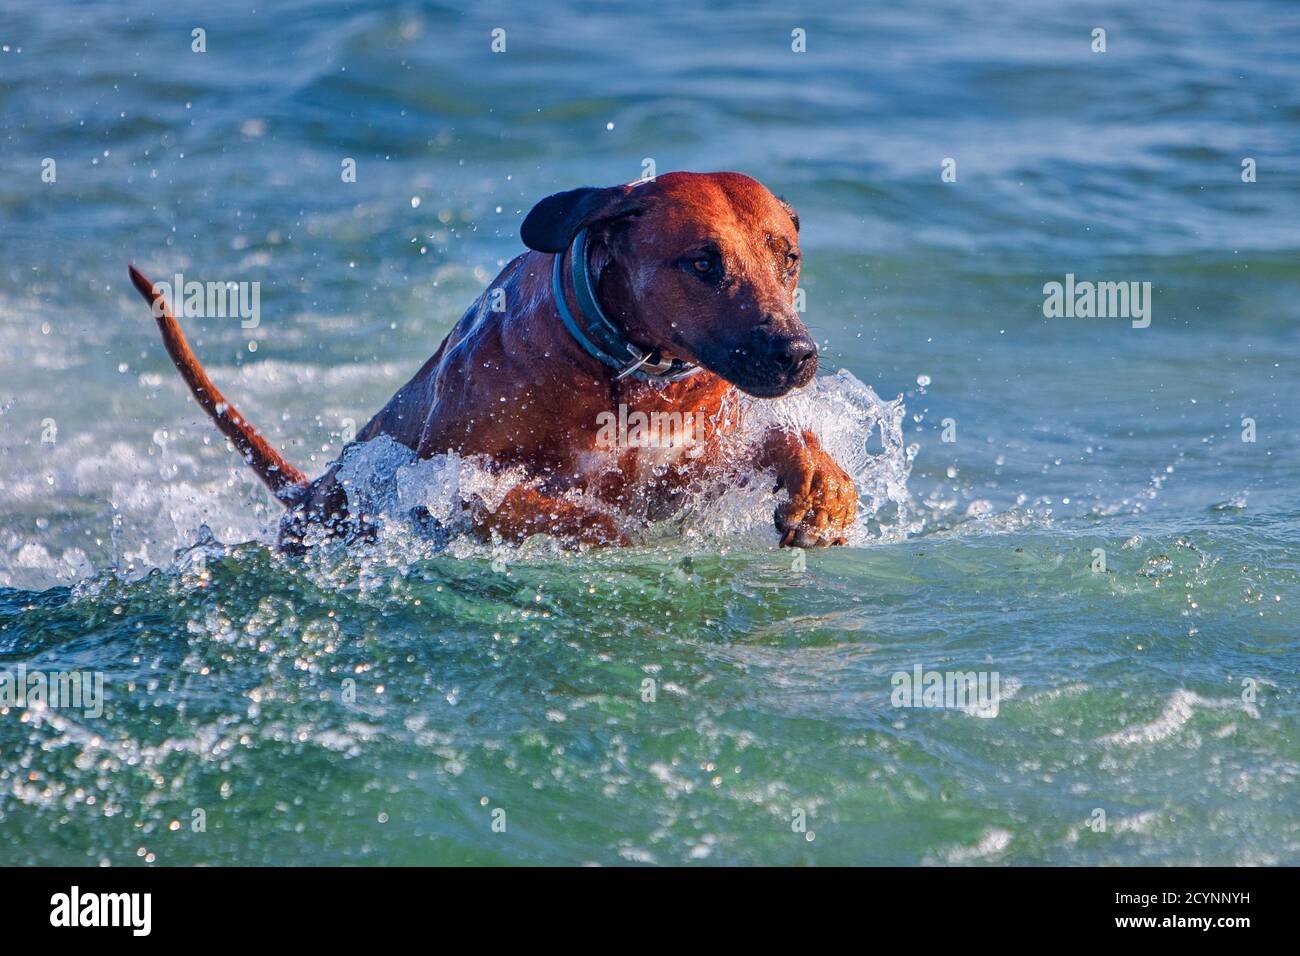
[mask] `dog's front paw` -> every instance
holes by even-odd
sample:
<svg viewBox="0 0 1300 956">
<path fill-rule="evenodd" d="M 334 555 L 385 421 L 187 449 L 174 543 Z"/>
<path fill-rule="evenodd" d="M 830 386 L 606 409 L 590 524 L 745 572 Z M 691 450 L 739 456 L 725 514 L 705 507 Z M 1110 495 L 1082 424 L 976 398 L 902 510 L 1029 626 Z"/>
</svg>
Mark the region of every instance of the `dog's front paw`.
<svg viewBox="0 0 1300 956">
<path fill-rule="evenodd" d="M 780 547 L 812 548 L 846 544 L 848 531 L 856 520 L 858 495 L 852 478 L 821 446 L 815 435 L 804 431 L 798 441 L 786 444 L 788 452 L 779 466 L 777 490 L 786 489 L 790 499 L 778 506 L 774 515 L 775 525 L 781 536 Z"/>
</svg>

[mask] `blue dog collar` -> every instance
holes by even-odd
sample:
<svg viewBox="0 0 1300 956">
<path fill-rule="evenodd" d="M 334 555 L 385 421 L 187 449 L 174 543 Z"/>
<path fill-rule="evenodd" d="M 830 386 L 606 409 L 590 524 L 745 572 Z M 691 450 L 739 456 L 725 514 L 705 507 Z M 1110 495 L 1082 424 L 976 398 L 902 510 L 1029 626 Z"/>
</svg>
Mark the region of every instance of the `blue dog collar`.
<svg viewBox="0 0 1300 956">
<path fill-rule="evenodd" d="M 588 353 L 606 365 L 617 370 L 615 381 L 631 376 L 639 380 L 669 383 L 683 380 L 699 371 L 699 366 L 674 359 L 667 361 L 656 359 L 657 351 L 644 352 L 631 343 L 604 313 L 595 296 L 587 263 L 586 248 L 587 229 L 583 229 L 576 235 L 570 248 L 571 277 L 579 312 L 588 322 L 585 330 L 567 306 L 563 285 L 563 253 L 554 254 L 553 293 L 557 310 L 568 332 Z"/>
</svg>

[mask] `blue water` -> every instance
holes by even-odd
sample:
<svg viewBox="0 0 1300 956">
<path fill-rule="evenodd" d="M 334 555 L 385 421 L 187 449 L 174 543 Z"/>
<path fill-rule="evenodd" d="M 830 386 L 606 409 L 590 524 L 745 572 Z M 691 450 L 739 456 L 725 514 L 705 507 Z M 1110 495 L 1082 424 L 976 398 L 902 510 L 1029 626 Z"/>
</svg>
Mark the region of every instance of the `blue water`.
<svg viewBox="0 0 1300 956">
<path fill-rule="evenodd" d="M 1300 395 L 1300 7 L 1288 2 L 834 4 L 812 14 L 786 5 L 476 4 L 469 13 L 434 4 L 287 3 L 256 8 L 17 1 L 0 19 L 0 668 L 102 673 L 103 715 L 37 706 L 0 708 L 0 863 L 367 863 L 1300 864 L 1298 667 Z M 362 424 L 422 362 L 519 245 L 521 215 L 550 191 L 637 179 L 648 157 L 658 169 L 740 169 L 791 200 L 801 213 L 807 314 L 828 375 L 843 367 L 885 399 L 901 395 L 910 463 L 896 455 L 863 474 L 906 478 L 905 492 L 846 549 L 808 554 L 802 572 L 769 532 L 714 517 L 704 533 L 618 551 L 557 555 L 541 541 L 509 554 L 396 540 L 302 562 L 269 549 L 279 510 L 187 398 L 124 271 L 131 260 L 153 275 L 261 282 L 261 326 L 216 319 L 186 324 L 212 375 L 294 462 L 315 475 L 338 454 L 349 419 Z M 1152 283 L 1151 322 L 1043 317 L 1043 285 L 1065 278 Z M 999 674 L 997 715 L 892 705 L 893 675 L 915 669 Z M 206 29 L 207 53 L 190 52 L 193 28 Z M 807 53 L 790 51 L 792 29 L 806 29 Z M 1106 53 L 1091 52 L 1093 28 L 1106 29 Z M 506 53 L 489 52 L 496 27 L 506 29 Z"/>
</svg>

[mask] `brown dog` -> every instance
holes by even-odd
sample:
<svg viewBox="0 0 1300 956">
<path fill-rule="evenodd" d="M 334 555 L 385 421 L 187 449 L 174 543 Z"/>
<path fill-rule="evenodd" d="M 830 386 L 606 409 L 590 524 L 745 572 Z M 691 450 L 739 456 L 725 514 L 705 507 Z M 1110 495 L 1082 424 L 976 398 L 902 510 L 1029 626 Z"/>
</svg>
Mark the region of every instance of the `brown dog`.
<svg viewBox="0 0 1300 956">
<path fill-rule="evenodd" d="M 424 458 L 448 452 L 477 457 L 498 469 L 521 465 L 533 480 L 511 490 L 495 509 L 476 504 L 471 517 L 476 530 L 514 540 L 545 532 L 572 544 L 625 544 L 635 522 L 664 517 L 679 509 L 686 488 L 718 477 L 722 459 L 719 446 L 736 388 L 761 398 L 778 397 L 811 381 L 817 368 L 817 349 L 792 305 L 800 268 L 797 213 L 759 183 L 738 173 L 673 173 L 633 185 L 563 192 L 544 199 L 527 215 L 520 232 L 530 251 L 514 259 L 458 322 L 437 351 L 356 437 L 361 442 L 386 434 Z M 196 399 L 289 511 L 281 530 L 282 546 L 298 546 L 314 525 L 355 534 L 365 516 L 350 516 L 335 464 L 314 483 L 283 459 L 216 389 L 197 360 L 161 294 L 132 266 L 131 279 L 153 308 L 167 349 Z M 781 545 L 808 547 L 842 544 L 856 516 L 857 493 L 851 478 L 822 448 L 814 435 L 772 429 L 757 444 L 752 465 L 771 470 L 790 497 L 774 513 Z M 665 422 L 678 413 L 702 425 L 688 451 L 681 442 L 657 456 L 626 444 L 608 452 L 598 425 L 621 407 Z"/>
</svg>

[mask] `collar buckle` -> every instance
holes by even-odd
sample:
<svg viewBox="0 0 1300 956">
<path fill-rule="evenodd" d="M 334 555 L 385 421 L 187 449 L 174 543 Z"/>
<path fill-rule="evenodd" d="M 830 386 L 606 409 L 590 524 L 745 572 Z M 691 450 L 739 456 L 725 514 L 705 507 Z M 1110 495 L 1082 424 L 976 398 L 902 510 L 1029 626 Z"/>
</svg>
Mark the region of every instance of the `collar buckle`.
<svg viewBox="0 0 1300 956">
<path fill-rule="evenodd" d="M 604 313 L 596 299 L 586 259 L 586 244 L 587 230 L 583 229 L 576 235 L 570 248 L 571 277 L 579 312 L 586 320 L 586 329 L 582 327 L 567 305 L 563 285 L 563 253 L 555 254 L 552 286 L 556 307 L 566 328 L 574 339 L 591 355 L 617 371 L 615 382 L 631 376 L 639 380 L 666 383 L 679 381 L 699 372 L 699 366 L 676 359 L 663 361 L 657 350 L 643 352 L 630 342 Z M 615 357 L 624 353 L 632 357 L 631 363 Z"/>
</svg>

